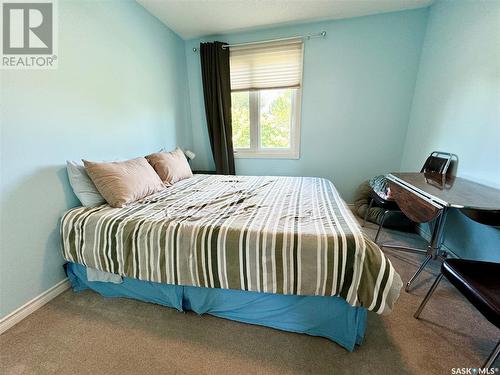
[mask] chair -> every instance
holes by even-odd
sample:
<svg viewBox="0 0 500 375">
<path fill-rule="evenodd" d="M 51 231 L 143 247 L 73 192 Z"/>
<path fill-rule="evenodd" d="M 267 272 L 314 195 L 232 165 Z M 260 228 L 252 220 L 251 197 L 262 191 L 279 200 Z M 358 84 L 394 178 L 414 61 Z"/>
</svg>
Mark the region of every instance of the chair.
<svg viewBox="0 0 500 375">
<path fill-rule="evenodd" d="M 498 328 L 500 328 L 500 264 L 496 263 L 480 261 L 460 259 L 446 259 L 442 264 L 440 273 L 436 279 L 419 307 L 413 316 L 418 319 L 422 311 L 437 287 L 443 276 L 447 278 L 451 284 L 455 286 L 483 316 Z M 493 366 L 500 353 L 500 339 L 482 367 L 488 369 Z"/>
<path fill-rule="evenodd" d="M 441 176 L 444 178 L 450 171 L 450 166 L 453 160 L 458 160 L 457 156 L 454 154 L 437 151 L 433 151 L 426 160 L 420 172 L 423 173 L 428 173 Z M 385 199 L 380 196 L 377 192 L 372 189 L 370 202 L 365 214 L 362 226 L 365 226 L 368 214 L 374 203 L 385 210 L 380 221 L 374 242 L 378 244 L 378 239 L 388 213 L 392 211 L 400 211 L 400 210 L 395 201 L 389 198 Z"/>
</svg>

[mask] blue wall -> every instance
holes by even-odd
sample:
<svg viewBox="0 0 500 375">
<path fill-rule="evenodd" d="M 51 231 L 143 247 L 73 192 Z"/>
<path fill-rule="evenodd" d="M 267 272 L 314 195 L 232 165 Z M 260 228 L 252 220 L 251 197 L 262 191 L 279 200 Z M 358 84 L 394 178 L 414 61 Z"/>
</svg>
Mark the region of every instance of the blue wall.
<svg viewBox="0 0 500 375">
<path fill-rule="evenodd" d="M 64 164 L 66 159 L 79 159 L 110 160 L 116 158 L 129 158 L 147 154 L 162 147 L 190 146 L 189 110 L 184 42 L 134 1 L 59 1 L 59 66 L 57 70 L 1 71 L 1 191 L 0 318 L 64 279 L 59 242 L 58 223 L 63 212 L 78 203 L 69 186 Z"/>
<path fill-rule="evenodd" d="M 430 8 L 428 25 L 422 53 L 402 163 L 402 170 L 418 170 L 428 154 L 433 150 L 453 151 L 461 157 L 457 174 L 500 189 L 500 1 L 439 1 Z M 500 230 L 475 223 L 457 212 L 450 212 L 446 230 L 445 245 L 461 257 L 493 260 L 500 261 Z"/>
<path fill-rule="evenodd" d="M 236 159 L 236 170 L 237 174 L 260 175 L 292 175 L 319 176 L 331 179 L 347 202 L 352 202 L 354 191 L 360 182 L 374 175 L 399 169 L 401 160 L 422 43 L 425 33 L 428 9 L 407 11 L 349 19 L 276 28 L 252 32 L 202 38 L 203 42 L 215 39 L 232 43 L 327 31 L 326 39 L 312 39 L 305 42 L 301 130 L 301 156 L 299 160 L 268 159 Z M 193 166 L 200 169 L 211 169 L 213 165 L 206 127 L 200 69 L 199 55 L 191 50 L 199 45 L 199 39 L 186 42 L 186 52 L 191 103 L 191 113 L 194 151 L 198 154 Z"/>
</svg>

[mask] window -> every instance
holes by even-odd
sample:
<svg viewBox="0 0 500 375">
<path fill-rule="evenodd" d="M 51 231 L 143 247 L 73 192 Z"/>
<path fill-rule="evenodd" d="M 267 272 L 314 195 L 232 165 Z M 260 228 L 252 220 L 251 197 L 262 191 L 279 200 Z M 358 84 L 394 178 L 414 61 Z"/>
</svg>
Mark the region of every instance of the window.
<svg viewBox="0 0 500 375">
<path fill-rule="evenodd" d="M 291 158 L 299 158 L 301 85 L 302 75 L 302 59 L 303 43 L 299 39 L 280 43 L 270 43 L 239 47 L 232 47 L 230 52 L 231 66 L 232 112 L 233 144 L 236 157 Z"/>
</svg>

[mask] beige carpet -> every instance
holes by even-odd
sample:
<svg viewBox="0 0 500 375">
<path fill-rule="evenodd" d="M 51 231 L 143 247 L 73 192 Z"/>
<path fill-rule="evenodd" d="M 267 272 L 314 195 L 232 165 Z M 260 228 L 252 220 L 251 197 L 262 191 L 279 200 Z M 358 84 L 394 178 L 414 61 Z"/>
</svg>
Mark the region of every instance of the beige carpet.
<svg viewBox="0 0 500 375">
<path fill-rule="evenodd" d="M 192 313 L 182 313 L 160 306 L 122 299 L 107 299 L 89 291 L 77 294 L 67 291 L 11 329 L 0 336 L 0 374 L 261 374 L 451 374 L 451 368 L 480 366 L 500 336 L 497 328 L 486 321 L 459 295 L 444 281 L 423 313 L 420 321 L 411 317 L 433 279 L 437 268 L 435 264 L 431 272 L 424 272 L 410 294 L 403 292 L 392 315 L 384 316 L 369 313 L 365 342 L 351 354 L 330 340 L 234 322 L 209 316 L 198 316 Z M 421 256 L 386 250 L 405 281 L 423 258 Z M 400 237 L 392 233 L 385 235 L 385 239 Z M 405 236 L 402 240 L 414 243 L 415 239 Z M 373 236 L 373 225 L 367 231 Z"/>
</svg>

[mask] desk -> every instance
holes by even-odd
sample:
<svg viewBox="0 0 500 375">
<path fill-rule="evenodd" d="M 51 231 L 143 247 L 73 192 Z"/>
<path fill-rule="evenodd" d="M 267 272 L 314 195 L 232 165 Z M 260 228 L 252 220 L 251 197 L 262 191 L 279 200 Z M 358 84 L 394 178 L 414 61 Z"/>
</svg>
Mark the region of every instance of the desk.
<svg viewBox="0 0 500 375">
<path fill-rule="evenodd" d="M 473 182 L 459 177 L 451 177 L 445 178 L 440 175 L 425 173 L 392 173 L 387 176 L 393 197 L 403 213 L 417 223 L 423 223 L 435 220 L 435 224 L 432 234 L 430 244 L 427 250 L 405 249 L 417 252 L 425 252 L 426 258 L 419 268 L 406 284 L 405 290 L 409 291 L 411 285 L 425 267 L 430 260 L 439 257 L 446 257 L 446 253 L 441 251 L 445 221 L 448 209 L 453 208 L 461 210 L 464 214 L 477 221 L 496 226 L 500 225 L 499 217 L 500 207 L 500 190 Z M 402 246 L 386 244 L 381 246 L 397 248 Z"/>
</svg>

